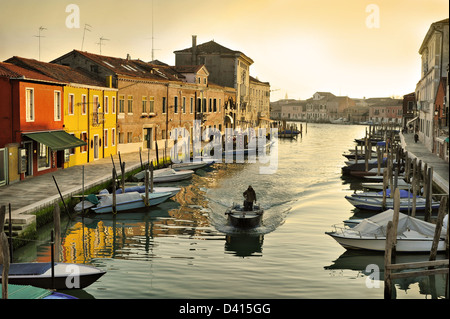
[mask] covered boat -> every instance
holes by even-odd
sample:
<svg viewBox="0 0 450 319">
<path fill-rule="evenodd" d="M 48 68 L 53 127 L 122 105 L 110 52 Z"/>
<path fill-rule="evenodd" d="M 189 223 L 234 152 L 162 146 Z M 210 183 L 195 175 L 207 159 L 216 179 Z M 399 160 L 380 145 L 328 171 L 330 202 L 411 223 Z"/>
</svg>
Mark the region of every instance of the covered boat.
<svg viewBox="0 0 450 319">
<path fill-rule="evenodd" d="M 211 165 L 215 163 L 215 160 L 211 159 L 210 160 L 206 160 L 202 159 L 201 161 L 199 160 L 195 160 L 191 162 L 184 162 L 171 164 L 171 168 L 175 170 L 175 171 L 188 170 L 195 170 L 203 168 Z"/>
<path fill-rule="evenodd" d="M 36 262 L 34 263 L 11 263 L 9 267 L 8 283 L 19 285 L 28 285 L 48 289 L 82 289 L 89 286 L 106 273 L 106 272 L 98 268 L 84 264 L 62 263 L 54 263 L 52 279 L 52 262 Z M 3 265 L 0 265 L 0 283 L 1 281 Z"/>
<path fill-rule="evenodd" d="M 363 197 L 378 198 L 382 198 L 383 196 L 383 191 L 373 192 L 375 191 L 363 192 L 356 192 L 356 191 L 350 196 L 355 197 Z M 400 198 L 413 198 L 413 193 L 409 192 L 406 190 L 401 189 L 399 190 Z M 390 197 L 391 191 L 390 189 L 386 189 L 386 198 Z"/>
<path fill-rule="evenodd" d="M 335 226 L 335 231 L 325 233 L 336 240 L 342 246 L 347 249 L 359 249 L 377 251 L 385 251 L 387 226 L 388 222 L 393 220 L 394 211 L 390 209 L 372 217 L 364 219 L 358 224 L 352 228 L 339 227 Z M 435 224 L 430 223 L 407 215 L 399 212 L 399 218 L 397 232 L 397 240 L 396 251 L 413 253 L 418 252 L 430 252 L 436 228 Z M 445 241 L 448 219 L 448 215 L 446 215 L 441 232 L 440 238 L 437 251 L 441 252 L 446 250 Z"/>
<path fill-rule="evenodd" d="M 173 169 L 169 168 L 161 168 L 163 169 L 158 169 L 153 171 L 153 181 L 154 183 L 163 182 L 170 182 L 183 180 L 191 178 L 195 171 L 191 170 L 181 170 L 177 171 Z M 146 171 L 144 170 L 134 175 L 134 178 L 138 180 L 142 180 L 146 178 L 145 177 Z"/>
<path fill-rule="evenodd" d="M 361 185 L 363 188 L 374 189 L 382 190 L 383 188 L 383 182 L 363 182 L 365 183 L 361 183 Z M 412 185 L 406 182 L 404 179 L 400 178 L 399 178 L 397 182 L 397 188 L 402 189 L 412 189 Z"/>
<path fill-rule="evenodd" d="M 164 193 L 169 192 L 174 196 L 182 189 L 178 187 L 153 187 L 153 189 L 152 193 Z M 145 185 L 135 185 L 137 186 L 133 186 L 125 187 L 125 193 L 133 192 L 144 193 L 145 193 Z M 119 194 L 123 193 L 122 188 L 120 188 L 116 190 L 116 194 Z"/>
<path fill-rule="evenodd" d="M 235 227 L 242 228 L 251 228 L 260 226 L 262 221 L 263 211 L 258 205 L 254 205 L 252 211 L 245 211 L 242 205 L 237 204 L 233 204 L 231 208 L 228 209 L 225 213 L 228 217 L 229 224 Z"/>
<path fill-rule="evenodd" d="M 144 199 L 145 199 L 145 195 L 141 193 L 135 192 L 130 192 L 128 193 L 116 194 L 116 210 L 117 212 L 130 210 L 142 208 L 146 207 Z M 113 213 L 113 201 L 112 194 L 110 194 L 101 197 L 98 204 L 90 209 L 96 213 Z M 165 193 L 149 193 L 149 206 L 155 206 L 165 201 L 171 197 L 173 193 L 167 192 Z"/>
</svg>

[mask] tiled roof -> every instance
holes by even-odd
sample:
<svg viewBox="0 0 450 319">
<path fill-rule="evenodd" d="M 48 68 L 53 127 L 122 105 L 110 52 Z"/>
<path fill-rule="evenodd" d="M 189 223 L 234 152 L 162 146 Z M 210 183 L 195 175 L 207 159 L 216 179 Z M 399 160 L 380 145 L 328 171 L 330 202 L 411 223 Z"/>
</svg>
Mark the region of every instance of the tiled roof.
<svg viewBox="0 0 450 319">
<path fill-rule="evenodd" d="M 182 73 L 196 73 L 204 66 L 202 65 L 185 65 L 181 66 L 174 66 L 174 68 L 177 72 Z"/>
<path fill-rule="evenodd" d="M 21 67 L 32 70 L 61 81 L 80 84 L 96 86 L 105 87 L 105 82 L 87 75 L 83 71 L 79 70 L 66 66 L 52 63 L 48 63 L 30 59 L 15 56 L 5 61 Z"/>
<path fill-rule="evenodd" d="M 240 53 L 239 51 L 235 51 L 227 48 L 217 43 L 213 40 L 211 41 L 197 45 L 196 46 L 197 53 L 209 53 L 207 54 L 216 53 L 229 53 L 231 54 L 236 53 Z M 175 51 L 173 52 L 177 53 L 182 52 L 188 53 L 192 53 L 192 47 L 181 50 Z"/>
<path fill-rule="evenodd" d="M 50 82 L 64 84 L 66 82 L 58 80 L 35 71 L 29 70 L 13 64 L 4 62 L 0 62 L 0 76 L 11 78 L 20 78 L 24 80 L 30 80 Z"/>
<path fill-rule="evenodd" d="M 83 51 L 73 50 L 77 53 L 108 69 L 115 74 L 120 75 L 144 78 L 155 80 L 165 81 L 170 80 L 175 81 L 179 80 L 179 75 L 170 66 L 160 65 L 154 65 L 140 60 L 126 59 L 99 55 Z"/>
</svg>

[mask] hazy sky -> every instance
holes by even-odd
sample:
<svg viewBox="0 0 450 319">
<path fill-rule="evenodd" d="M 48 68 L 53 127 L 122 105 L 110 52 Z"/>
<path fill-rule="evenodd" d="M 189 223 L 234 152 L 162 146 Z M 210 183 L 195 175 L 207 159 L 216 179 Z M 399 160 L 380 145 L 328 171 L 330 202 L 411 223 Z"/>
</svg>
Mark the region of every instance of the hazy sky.
<svg viewBox="0 0 450 319">
<path fill-rule="evenodd" d="M 418 51 L 426 33 L 433 22 L 448 18 L 449 5 L 448 0 L 211 0 L 94 0 L 20 0 L 0 0 L 0 61 L 15 55 L 35 59 L 39 59 L 39 27 L 47 28 L 41 32 L 41 60 L 47 62 L 74 49 L 81 50 L 85 24 L 90 25 L 90 31 L 86 31 L 83 50 L 100 54 L 99 38 L 103 37 L 102 54 L 125 58 L 127 54 L 150 62 L 152 55 L 152 15 L 153 21 L 154 54 L 155 58 L 171 65 L 175 63 L 174 51 L 190 47 L 193 35 L 197 35 L 197 44 L 213 40 L 226 47 L 242 52 L 254 60 L 249 74 L 271 83 L 271 101 L 286 97 L 300 99 L 310 98 L 316 91 L 326 91 L 338 95 L 347 95 L 354 98 L 370 97 L 399 96 L 413 92 L 420 77 L 420 58 Z M 69 4 L 75 4 L 79 10 L 79 17 L 74 10 L 65 11 Z"/>
</svg>

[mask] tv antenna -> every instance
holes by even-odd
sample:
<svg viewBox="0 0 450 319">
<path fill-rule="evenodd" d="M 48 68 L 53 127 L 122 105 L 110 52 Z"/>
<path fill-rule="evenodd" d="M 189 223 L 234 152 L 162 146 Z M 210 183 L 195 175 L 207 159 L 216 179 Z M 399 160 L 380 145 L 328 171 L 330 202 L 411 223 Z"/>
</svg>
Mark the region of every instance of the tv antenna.
<svg viewBox="0 0 450 319">
<path fill-rule="evenodd" d="M 34 35 L 34 37 L 38 37 L 39 39 L 39 62 L 41 59 L 40 55 L 41 49 L 41 37 L 46 37 L 41 35 L 41 31 L 46 30 L 47 30 L 47 29 L 41 26 L 39 28 L 38 35 Z"/>
<path fill-rule="evenodd" d="M 101 48 L 103 44 L 102 41 L 109 41 L 109 39 L 107 39 L 102 36 L 101 38 L 100 36 L 99 42 L 97 44 L 99 45 L 100 49 L 100 56 L 102 53 Z"/>
<path fill-rule="evenodd" d="M 83 50 L 85 36 L 85 32 L 87 31 L 91 32 L 90 28 L 93 27 L 88 24 L 85 24 L 84 29 L 82 42 L 81 51 Z"/>
</svg>

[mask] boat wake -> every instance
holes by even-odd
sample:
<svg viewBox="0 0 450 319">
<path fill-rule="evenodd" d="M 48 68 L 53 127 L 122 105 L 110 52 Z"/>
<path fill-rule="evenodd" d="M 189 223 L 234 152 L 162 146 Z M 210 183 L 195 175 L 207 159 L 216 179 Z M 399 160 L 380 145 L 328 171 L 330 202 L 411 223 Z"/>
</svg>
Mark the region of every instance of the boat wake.
<svg viewBox="0 0 450 319">
<path fill-rule="evenodd" d="M 246 229 L 235 227 L 229 224 L 225 211 L 234 203 L 222 202 L 209 199 L 209 218 L 212 225 L 220 232 L 230 235 L 262 235 L 270 233 L 283 224 L 291 208 L 289 205 L 290 202 L 284 202 L 267 205 L 264 203 L 258 203 L 263 210 L 264 208 L 264 213 L 261 225 L 257 227 Z"/>
</svg>

